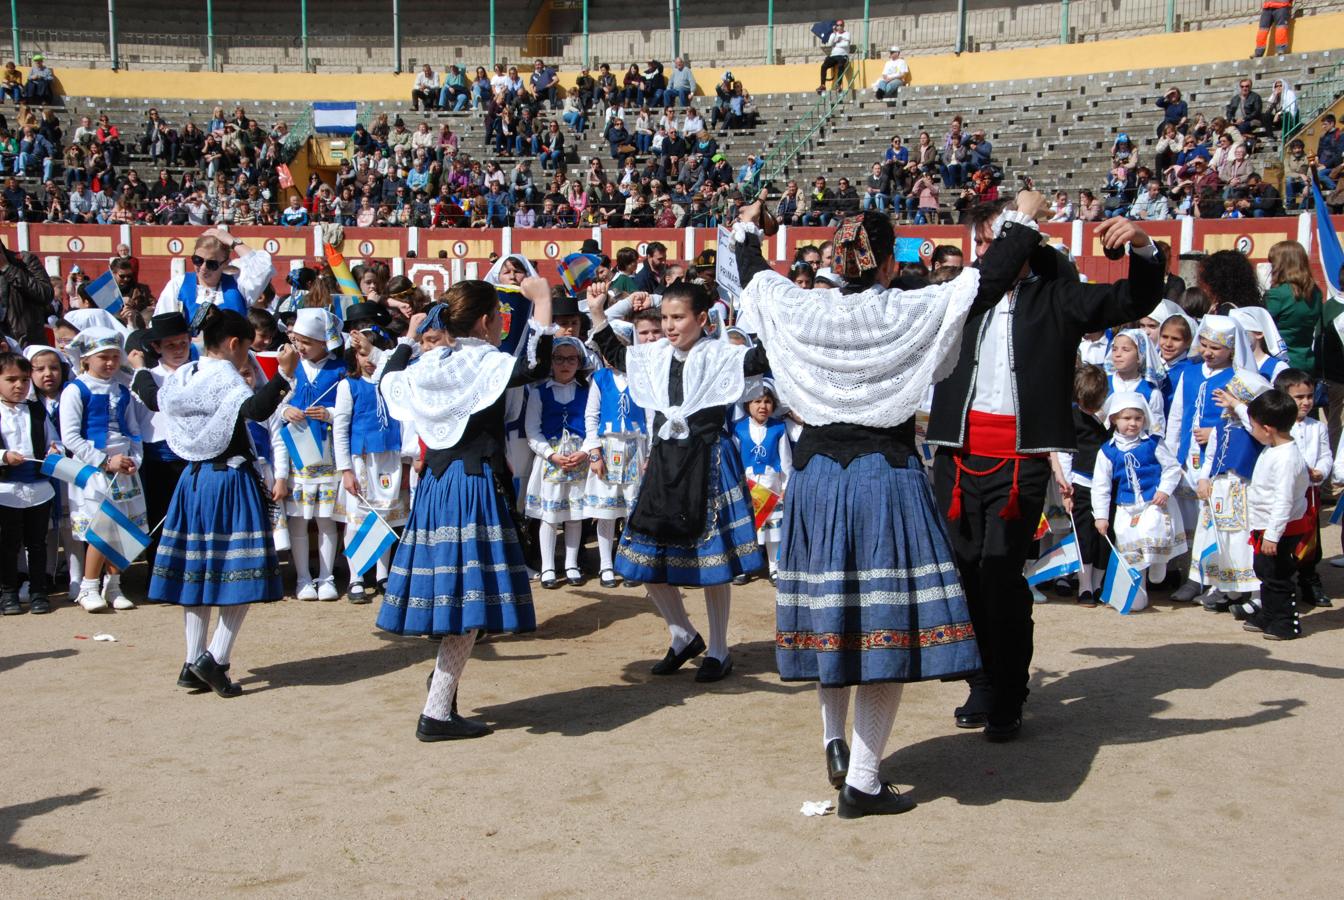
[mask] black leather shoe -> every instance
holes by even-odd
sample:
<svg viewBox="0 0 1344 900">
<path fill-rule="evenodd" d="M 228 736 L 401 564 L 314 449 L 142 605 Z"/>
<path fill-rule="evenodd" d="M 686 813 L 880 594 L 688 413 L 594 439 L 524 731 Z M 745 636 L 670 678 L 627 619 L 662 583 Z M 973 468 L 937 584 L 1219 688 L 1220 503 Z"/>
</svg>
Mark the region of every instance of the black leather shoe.
<svg viewBox="0 0 1344 900">
<path fill-rule="evenodd" d="M 877 794 L 867 794 L 845 784 L 840 790 L 837 816 L 843 819 L 851 819 L 874 815 L 891 815 L 903 813 L 915 808 L 916 804 L 913 800 L 902 794 L 891 784 L 884 783 Z"/>
<path fill-rule="evenodd" d="M 826 757 L 829 783 L 838 790 L 843 787 L 849 766 L 850 750 L 845 740 L 837 738 L 832 740 L 826 747 Z"/>
<path fill-rule="evenodd" d="M 1202 605 L 1206 611 L 1217 613 L 1227 612 L 1232 602 L 1228 596 L 1220 591 L 1214 591 L 1204 597 L 1202 601 Z"/>
<path fill-rule="evenodd" d="M 1310 606 L 1323 607 L 1329 607 L 1333 604 L 1325 594 L 1319 575 L 1314 573 L 1299 582 L 1299 595 L 1302 602 Z"/>
<path fill-rule="evenodd" d="M 956 727 L 964 729 L 982 729 L 988 724 L 988 710 L 990 703 L 988 688 L 973 686 L 965 703 L 954 710 L 954 716 Z"/>
<path fill-rule="evenodd" d="M 638 588 L 643 586 L 642 582 L 627 579 L 625 582 L 625 585 L 630 588 Z"/>
<path fill-rule="evenodd" d="M 604 588 L 609 589 L 619 587 L 621 582 L 616 576 L 613 570 L 609 569 L 604 569 L 600 574 L 600 585 Z"/>
<path fill-rule="evenodd" d="M 24 610 L 20 602 L 17 591 L 7 591 L 0 598 L 0 614 L 7 616 L 23 614 Z"/>
<path fill-rule="evenodd" d="M 695 676 L 695 682 L 708 683 L 717 682 L 728 676 L 734 667 L 731 656 L 722 661 L 706 656 L 702 661 Z"/>
<path fill-rule="evenodd" d="M 191 672 L 219 696 L 225 698 L 230 698 L 238 696 L 243 692 L 241 685 L 230 681 L 227 675 L 227 666 L 219 665 L 209 651 L 204 651 L 189 667 Z"/>
<path fill-rule="evenodd" d="M 579 568 L 568 568 L 566 571 L 566 580 L 570 586 L 582 586 L 586 580 Z"/>
<path fill-rule="evenodd" d="M 1239 603 L 1232 603 L 1228 609 L 1235 621 L 1244 622 L 1248 620 L 1251 614 L 1247 610 L 1247 604 Z"/>
<path fill-rule="evenodd" d="M 652 667 L 651 673 L 655 675 L 670 675 L 676 672 L 686 663 L 705 651 L 706 645 L 702 637 L 697 634 L 693 639 L 680 653 L 676 652 L 670 647 L 663 659 Z"/>
<path fill-rule="evenodd" d="M 553 590 L 558 588 L 561 583 L 554 570 L 547 570 L 542 573 L 540 580 L 541 587 L 548 590 Z"/>
<path fill-rule="evenodd" d="M 732 579 L 732 584 L 738 586 L 743 586 L 749 584 L 751 580 L 750 576 L 744 573 L 736 576 Z"/>
<path fill-rule="evenodd" d="M 959 713 L 955 715 L 955 721 L 956 727 L 963 729 L 983 729 L 988 723 L 988 717 L 987 713 L 977 712 Z"/>
<path fill-rule="evenodd" d="M 1089 608 L 1094 608 L 1098 605 L 1096 595 L 1091 591 L 1080 591 L 1075 601 L 1078 606 Z"/>
<path fill-rule="evenodd" d="M 51 606 L 47 594 L 35 594 L 31 596 L 30 605 L 30 612 L 34 614 L 46 614 L 51 612 Z"/>
<path fill-rule="evenodd" d="M 1022 724 L 1021 715 L 1002 723 L 988 722 L 983 732 L 987 741 L 995 743 L 1005 743 L 1017 739 L 1020 733 Z"/>
<path fill-rule="evenodd" d="M 1202 590 L 1201 586 L 1192 581 L 1188 580 L 1170 595 L 1170 599 L 1174 602 L 1197 602 Z"/>
<path fill-rule="evenodd" d="M 211 690 L 210 686 L 192 672 L 190 664 L 184 663 L 176 683 L 178 687 L 189 689 L 196 693 L 204 692 Z"/>
<path fill-rule="evenodd" d="M 491 734 L 492 728 L 450 712 L 448 720 L 438 720 L 423 715 L 419 717 L 416 733 L 417 740 L 425 742 L 478 738 Z"/>
</svg>

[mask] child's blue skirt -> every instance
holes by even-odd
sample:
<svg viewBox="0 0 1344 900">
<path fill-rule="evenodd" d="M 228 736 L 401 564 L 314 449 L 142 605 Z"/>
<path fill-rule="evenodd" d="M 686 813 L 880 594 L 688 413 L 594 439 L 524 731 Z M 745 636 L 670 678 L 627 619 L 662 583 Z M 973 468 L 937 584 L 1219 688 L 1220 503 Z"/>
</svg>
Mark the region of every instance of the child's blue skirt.
<svg viewBox="0 0 1344 900">
<path fill-rule="evenodd" d="M 776 659 L 783 681 L 809 680 L 833 687 L 879 682 L 910 682 L 969 673 L 981 665 L 966 598 L 960 585 L 948 537 L 922 468 L 912 456 L 909 468 L 893 468 L 882 454 L 868 454 L 853 460 L 847 468 L 824 456 L 814 456 L 789 481 L 778 570 Z"/>
<path fill-rule="evenodd" d="M 766 566 L 765 557 L 757 542 L 752 503 L 745 492 L 743 467 L 728 437 L 722 437 L 712 451 L 710 485 L 706 531 L 695 545 L 683 545 L 664 542 L 626 527 L 613 568 L 623 579 L 648 583 L 698 587 L 729 583 L 735 576 L 759 571 Z"/>
<path fill-rule="evenodd" d="M 179 480 L 172 497 L 153 566 L 148 595 L 151 600 L 189 606 L 223 606 L 279 600 L 284 594 L 268 511 L 260 493 L 262 484 L 250 465 L 218 468 L 211 462 L 188 465 Z"/>
<path fill-rule="evenodd" d="M 536 624 L 527 572 L 518 537 L 503 496 L 497 491 L 490 466 L 483 462 L 481 475 L 466 474 L 462 460 L 456 460 L 438 477 L 428 468 L 418 484 L 409 517 L 393 559 L 384 599 L 375 622 L 380 629 L 404 635 L 463 634 L 476 628 L 491 633 L 517 633 L 535 631 Z"/>
</svg>

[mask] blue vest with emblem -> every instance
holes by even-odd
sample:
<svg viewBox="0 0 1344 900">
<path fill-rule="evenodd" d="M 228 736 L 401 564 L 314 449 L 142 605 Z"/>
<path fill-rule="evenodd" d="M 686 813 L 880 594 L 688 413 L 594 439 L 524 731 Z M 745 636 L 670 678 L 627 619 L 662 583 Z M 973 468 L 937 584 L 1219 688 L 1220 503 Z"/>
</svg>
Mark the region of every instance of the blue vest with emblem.
<svg viewBox="0 0 1344 900">
<path fill-rule="evenodd" d="M 1164 402 L 1164 414 L 1169 416 L 1176 392 L 1182 383 L 1184 377 L 1192 367 L 1199 367 L 1199 362 L 1186 358 L 1169 367 L 1167 374 L 1163 377 L 1160 387 Z"/>
<path fill-rule="evenodd" d="M 263 459 L 269 462 L 273 462 L 273 451 L 270 431 L 264 423 L 248 420 L 247 425 L 255 449 L 259 459 Z"/>
<path fill-rule="evenodd" d="M 386 405 L 374 383 L 351 377 L 347 382 L 352 395 L 353 407 L 350 438 L 350 450 L 353 455 L 401 450 L 402 440 L 400 423 L 389 415 Z"/>
<path fill-rule="evenodd" d="M 1270 356 L 1258 368 L 1259 374 L 1272 383 L 1274 369 L 1278 367 L 1282 362 L 1279 358 Z"/>
<path fill-rule="evenodd" d="M 80 430 L 81 437 L 92 442 L 97 449 L 105 450 L 108 442 L 111 411 L 110 394 L 104 393 L 94 394 L 86 383 L 77 378 L 74 383 L 81 396 L 83 407 Z M 116 422 L 121 433 L 129 441 L 138 442 L 140 437 L 129 428 L 126 416 L 126 412 L 130 404 L 130 392 L 124 385 L 118 384 L 113 387 L 118 391 L 118 401 L 116 405 Z"/>
<path fill-rule="evenodd" d="M 1241 426 L 1240 421 L 1229 421 L 1224 419 L 1217 425 L 1217 452 L 1214 460 L 1212 472 L 1213 476 L 1229 473 L 1233 473 L 1246 481 L 1250 481 L 1257 459 L 1264 447 Z"/>
<path fill-rule="evenodd" d="M 1146 379 L 1141 379 L 1135 387 L 1127 389 L 1138 393 L 1146 400 L 1150 400 L 1155 389 L 1153 383 Z M 1108 396 L 1116 392 L 1115 385 L 1115 379 L 1116 377 L 1113 373 L 1108 379 Z"/>
<path fill-rule="evenodd" d="M 767 419 L 765 436 L 759 445 L 752 437 L 750 427 L 752 420 L 748 417 L 743 417 L 733 427 L 744 469 L 749 474 L 764 474 L 769 471 L 782 471 L 782 462 L 779 449 L 781 440 L 787 436 L 787 427 L 781 419 Z"/>
<path fill-rule="evenodd" d="M 1156 449 L 1160 439 L 1154 435 L 1150 435 L 1133 448 L 1122 450 L 1116 446 L 1113 439 L 1106 442 L 1101 449 L 1112 465 L 1112 481 L 1116 488 L 1114 495 L 1117 505 L 1126 506 L 1151 501 L 1161 481 L 1162 466 L 1157 457 Z M 1139 492 L 1136 497 L 1135 488 L 1136 479 Z"/>
<path fill-rule="evenodd" d="M 223 274 L 219 286 L 222 296 L 221 301 L 217 304 L 220 308 L 234 311 L 247 318 L 247 304 L 238 288 L 236 279 L 228 274 Z M 193 321 L 198 307 L 197 300 L 198 288 L 197 275 L 192 271 L 185 275 L 177 297 L 183 308 L 183 313 L 189 323 Z"/>
<path fill-rule="evenodd" d="M 600 393 L 599 420 L 599 436 L 614 432 L 647 432 L 647 420 L 645 411 L 630 397 L 628 385 L 624 390 L 617 388 L 614 371 L 606 367 L 596 371 L 593 376 L 593 383 Z"/>
<path fill-rule="evenodd" d="M 346 368 L 343 361 L 329 355 L 322 365 L 314 379 L 310 381 L 305 366 L 301 363 L 296 367 L 295 378 L 295 388 L 289 399 L 289 405 L 302 410 L 318 405 L 333 409 L 335 404 L 336 384 L 345 376 Z M 330 425 L 324 422 L 312 421 L 316 433 L 324 443 L 328 440 Z"/>
<path fill-rule="evenodd" d="M 1196 365 L 1187 370 L 1182 377 L 1180 385 L 1182 393 L 1184 418 L 1178 456 L 1178 461 L 1183 467 L 1188 464 L 1194 428 L 1214 428 L 1221 422 L 1223 410 L 1213 399 L 1213 392 L 1226 386 L 1235 374 L 1235 367 L 1230 366 L 1215 372 L 1205 380 L 1202 366 Z M 1195 417 L 1197 408 L 1201 414 L 1197 422 Z"/>
<path fill-rule="evenodd" d="M 552 387 L 547 383 L 537 388 L 537 395 L 541 402 L 541 432 L 547 440 L 553 442 L 560 440 L 565 430 L 579 439 L 586 437 L 585 414 L 588 388 L 575 385 L 574 397 L 569 403 L 561 403 L 556 399 Z"/>
</svg>

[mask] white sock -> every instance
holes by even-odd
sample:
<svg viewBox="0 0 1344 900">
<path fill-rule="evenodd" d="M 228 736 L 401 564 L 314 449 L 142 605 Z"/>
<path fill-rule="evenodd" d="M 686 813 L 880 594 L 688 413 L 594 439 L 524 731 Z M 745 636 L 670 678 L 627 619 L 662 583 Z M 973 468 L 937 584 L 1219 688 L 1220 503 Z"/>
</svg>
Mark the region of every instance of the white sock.
<svg viewBox="0 0 1344 900">
<path fill-rule="evenodd" d="M 219 607 L 219 618 L 208 649 L 215 661 L 222 666 L 228 664 L 237 635 L 248 609 L 248 604 Z"/>
<path fill-rule="evenodd" d="M 567 521 L 564 526 L 565 558 L 566 570 L 578 568 L 578 557 L 581 545 L 582 527 L 582 521 Z"/>
<path fill-rule="evenodd" d="M 828 688 L 818 684 L 818 695 L 821 709 L 823 729 L 823 748 L 827 747 L 834 740 L 843 740 L 845 736 L 845 726 L 850 701 L 851 687 Z"/>
<path fill-rule="evenodd" d="M 83 578 L 80 582 L 80 593 L 91 592 L 97 593 L 100 589 L 100 579 L 96 578 Z"/>
<path fill-rule="evenodd" d="M 389 548 L 376 562 L 376 577 L 377 581 L 382 582 L 388 579 L 390 572 L 390 562 L 393 549 Z"/>
<path fill-rule="evenodd" d="M 319 579 L 323 582 L 332 582 L 333 574 L 337 544 L 337 531 L 336 524 L 333 520 L 326 518 L 318 518 L 314 520 L 318 531 L 319 568 Z"/>
<path fill-rule="evenodd" d="M 61 530 L 63 540 L 67 549 L 67 557 L 68 573 L 72 583 L 84 567 L 84 544 L 73 539 L 70 526 L 66 525 Z"/>
<path fill-rule="evenodd" d="M 312 580 L 309 553 L 308 520 L 297 517 L 287 519 L 287 524 L 290 535 L 291 551 L 291 559 L 295 570 L 297 586 L 301 588 Z"/>
<path fill-rule="evenodd" d="M 1168 564 L 1164 561 L 1150 564 L 1148 575 L 1149 582 L 1153 584 L 1158 584 L 1166 579 L 1168 572 Z"/>
<path fill-rule="evenodd" d="M 731 596 L 731 585 L 724 584 L 705 587 L 705 599 L 709 622 L 708 655 L 720 661 L 726 661 L 729 655 L 728 644 L 728 625 Z"/>
<path fill-rule="evenodd" d="M 900 683 L 879 683 L 858 686 L 856 690 L 853 734 L 850 763 L 846 780 L 847 785 L 866 794 L 877 794 L 881 789 L 879 770 L 885 746 L 889 738 L 902 695 L 904 685 Z"/>
<path fill-rule="evenodd" d="M 1080 596 L 1082 593 L 1092 591 L 1094 567 L 1091 564 L 1083 563 L 1079 575 L 1079 581 L 1078 592 Z"/>
<path fill-rule="evenodd" d="M 612 519 L 598 519 L 596 525 L 597 539 L 601 571 L 613 570 L 613 557 L 616 529 L 616 521 Z"/>
<path fill-rule="evenodd" d="M 555 554 L 557 535 L 556 525 L 542 520 L 539 524 L 539 544 L 542 572 L 555 572 Z"/>
<path fill-rule="evenodd" d="M 680 590 L 674 586 L 663 584 L 647 584 L 646 589 L 650 598 L 668 626 L 671 637 L 671 646 L 674 652 L 680 652 L 693 640 L 697 633 L 688 617 Z"/>
<path fill-rule="evenodd" d="M 186 663 L 193 663 L 204 651 L 210 616 L 210 607 L 204 606 L 183 607 L 186 644 Z"/>
<path fill-rule="evenodd" d="M 772 574 L 776 574 L 778 569 L 778 556 L 779 540 L 771 538 L 765 538 L 762 542 L 763 547 L 768 564 L 768 571 Z"/>
<path fill-rule="evenodd" d="M 116 597 L 120 592 L 120 574 L 109 573 L 104 577 L 103 590 L 106 597 Z"/>
<path fill-rule="evenodd" d="M 446 635 L 442 638 L 429 691 L 422 714 L 434 720 L 444 720 L 448 718 L 461 676 L 472 650 L 477 632 L 473 630 L 463 635 Z"/>
</svg>

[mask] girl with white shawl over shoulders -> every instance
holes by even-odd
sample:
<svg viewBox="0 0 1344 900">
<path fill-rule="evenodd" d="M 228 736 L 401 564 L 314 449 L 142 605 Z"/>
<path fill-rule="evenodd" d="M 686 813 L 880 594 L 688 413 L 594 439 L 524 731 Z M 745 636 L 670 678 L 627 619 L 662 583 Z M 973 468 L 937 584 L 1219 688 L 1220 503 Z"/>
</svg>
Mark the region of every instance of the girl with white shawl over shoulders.
<svg viewBox="0 0 1344 900">
<path fill-rule="evenodd" d="M 818 682 L 829 779 L 840 790 L 839 815 L 844 818 L 905 812 L 915 804 L 879 779 L 878 770 L 906 682 L 967 675 L 982 665 L 944 523 L 916 455 L 914 417 L 929 386 L 953 371 L 966 318 L 978 304 L 988 308 L 999 301 L 1027 260 L 997 240 L 985 255 L 985 274 L 969 268 L 947 283 L 909 291 L 888 288 L 897 273 L 892 225 L 875 212 L 842 220 L 835 234 L 836 269 L 848 286 L 808 291 L 770 269 L 760 253 L 759 204 L 752 204 L 734 228 L 744 321 L 757 332 L 769 353 L 780 398 L 805 424 L 794 450 L 794 471 L 786 500 L 778 576 L 776 657 L 782 680 Z M 851 690 L 856 688 L 852 756 L 843 734 Z M 1004 218 L 1027 225 L 1030 217 L 1009 211 Z"/>
</svg>

